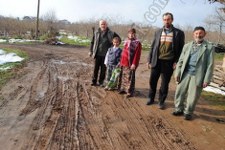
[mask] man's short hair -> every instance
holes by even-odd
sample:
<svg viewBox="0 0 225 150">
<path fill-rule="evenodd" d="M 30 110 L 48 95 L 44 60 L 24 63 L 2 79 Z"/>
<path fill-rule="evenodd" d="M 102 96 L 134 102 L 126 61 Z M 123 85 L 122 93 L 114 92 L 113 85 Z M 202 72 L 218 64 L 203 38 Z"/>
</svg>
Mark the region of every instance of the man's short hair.
<svg viewBox="0 0 225 150">
<path fill-rule="evenodd" d="M 205 31 L 204 27 L 200 26 L 196 26 L 193 31 L 194 32 L 198 30 L 201 30 L 205 32 Z"/>
<path fill-rule="evenodd" d="M 174 19 L 173 14 L 169 12 L 165 12 L 167 13 L 164 13 L 162 17 L 169 15 L 170 15 L 172 20 Z"/>
</svg>

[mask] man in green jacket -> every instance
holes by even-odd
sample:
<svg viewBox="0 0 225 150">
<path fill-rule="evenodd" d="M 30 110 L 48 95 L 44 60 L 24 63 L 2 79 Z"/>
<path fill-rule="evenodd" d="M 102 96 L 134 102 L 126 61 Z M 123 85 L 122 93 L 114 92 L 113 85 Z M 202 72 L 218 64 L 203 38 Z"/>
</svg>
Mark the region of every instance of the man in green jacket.
<svg viewBox="0 0 225 150">
<path fill-rule="evenodd" d="M 186 44 L 183 49 L 175 70 L 175 79 L 178 84 L 175 95 L 175 110 L 173 113 L 174 116 L 179 116 L 184 114 L 184 120 L 191 120 L 197 102 L 199 98 L 203 88 L 209 85 L 210 81 L 212 77 L 214 64 L 214 54 L 213 45 L 204 39 L 206 33 L 204 28 L 200 26 L 194 28 L 193 35 L 194 41 Z M 186 105 L 184 106 L 185 97 L 187 98 Z"/>
</svg>

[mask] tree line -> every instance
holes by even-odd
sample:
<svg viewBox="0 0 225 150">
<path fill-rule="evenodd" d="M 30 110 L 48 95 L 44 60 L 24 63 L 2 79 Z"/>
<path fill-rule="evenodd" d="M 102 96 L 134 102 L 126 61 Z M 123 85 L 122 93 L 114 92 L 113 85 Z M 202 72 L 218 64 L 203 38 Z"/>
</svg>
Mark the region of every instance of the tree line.
<svg viewBox="0 0 225 150">
<path fill-rule="evenodd" d="M 39 37 L 44 39 L 53 37 L 57 35 L 61 29 L 62 30 L 73 35 L 82 36 L 91 39 L 92 35 L 93 35 L 93 31 L 98 29 L 98 20 L 90 19 L 91 20 L 82 21 L 71 23 L 66 20 L 57 20 L 57 18 L 54 11 L 50 11 L 41 18 L 39 22 L 39 34 L 38 32 Z M 30 17 L 26 16 L 22 19 L 17 18 L 0 16 L 0 38 L 17 38 L 36 39 L 35 35 L 36 19 L 35 17 Z M 105 18 L 108 22 L 110 28 L 115 31 L 124 39 L 126 38 L 128 28 L 133 27 L 137 28 L 137 35 L 139 39 L 143 42 L 147 42 L 147 43 L 151 41 L 155 31 L 159 28 L 151 25 L 136 24 L 132 22 L 126 23 L 121 23 L 121 19 L 120 21 L 119 18 L 107 17 L 109 18 Z M 208 16 L 204 21 L 207 32 L 207 39 L 212 42 L 225 44 L 225 32 L 224 34 L 225 13 L 220 10 L 216 10 L 215 14 Z M 194 27 L 190 25 L 182 26 L 174 25 L 179 28 L 185 32 L 185 38 L 186 42 L 192 40 L 192 32 Z"/>
</svg>

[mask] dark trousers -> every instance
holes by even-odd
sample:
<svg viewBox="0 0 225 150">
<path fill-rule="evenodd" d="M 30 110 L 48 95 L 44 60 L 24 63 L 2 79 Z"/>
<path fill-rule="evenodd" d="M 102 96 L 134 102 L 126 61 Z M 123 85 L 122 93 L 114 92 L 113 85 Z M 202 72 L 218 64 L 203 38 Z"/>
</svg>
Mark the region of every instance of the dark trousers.
<svg viewBox="0 0 225 150">
<path fill-rule="evenodd" d="M 104 63 L 104 61 L 105 57 L 103 56 L 96 56 L 95 61 L 94 68 L 94 72 L 92 78 L 92 83 L 95 83 L 96 85 L 97 81 L 97 79 L 99 83 L 99 84 L 103 84 L 105 78 L 106 72 L 106 67 Z M 100 69 L 100 72 L 99 81 L 98 78 L 99 71 Z"/>
<path fill-rule="evenodd" d="M 159 92 L 159 103 L 163 104 L 167 96 L 168 92 L 169 84 L 171 77 L 173 73 L 173 63 L 175 63 L 171 60 L 158 60 L 156 67 L 155 67 L 151 69 L 151 73 L 149 83 L 150 87 L 149 92 L 149 97 L 153 102 L 155 97 L 157 86 L 158 80 L 161 74 L 161 84 Z"/>
</svg>

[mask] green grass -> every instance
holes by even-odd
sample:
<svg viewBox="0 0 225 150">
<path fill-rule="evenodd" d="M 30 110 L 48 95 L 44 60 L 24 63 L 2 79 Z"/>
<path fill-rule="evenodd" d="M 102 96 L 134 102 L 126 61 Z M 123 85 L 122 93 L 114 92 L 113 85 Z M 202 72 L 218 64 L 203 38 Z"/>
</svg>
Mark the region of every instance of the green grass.
<svg viewBox="0 0 225 150">
<path fill-rule="evenodd" d="M 214 57 L 215 59 L 215 61 L 223 61 L 223 58 L 225 54 L 223 53 L 215 53 Z"/>
<path fill-rule="evenodd" d="M 217 94 L 210 92 L 203 91 L 202 94 L 202 96 L 204 99 L 205 100 L 212 104 L 213 105 L 218 106 L 223 109 L 225 110 L 225 96 L 218 94 Z"/>
<path fill-rule="evenodd" d="M 25 59 L 26 61 L 28 58 L 28 57 L 27 53 L 18 49 L 4 48 L 3 50 L 7 53 L 14 53 L 19 56 Z"/>
<path fill-rule="evenodd" d="M 0 88 L 1 90 L 2 86 L 6 84 L 9 79 L 13 78 L 15 74 L 13 72 L 7 71 L 0 71 Z"/>
<path fill-rule="evenodd" d="M 9 79 L 10 81 L 10 79 L 15 77 L 16 75 L 16 70 L 22 67 L 23 67 L 23 66 L 28 59 L 28 57 L 27 53 L 24 52 L 20 50 L 16 49 L 4 48 L 3 50 L 7 53 L 15 53 L 19 56 L 23 58 L 24 58 L 24 60 L 20 62 L 6 63 L 2 65 L 0 65 L 0 68 L 5 68 L 10 67 L 11 69 L 4 70 L 0 70 L 0 88 L 1 90 L 2 86 L 6 84 Z"/>
</svg>

